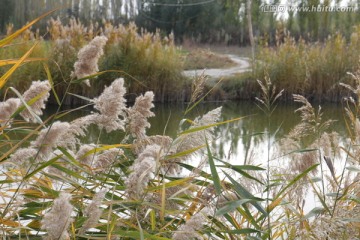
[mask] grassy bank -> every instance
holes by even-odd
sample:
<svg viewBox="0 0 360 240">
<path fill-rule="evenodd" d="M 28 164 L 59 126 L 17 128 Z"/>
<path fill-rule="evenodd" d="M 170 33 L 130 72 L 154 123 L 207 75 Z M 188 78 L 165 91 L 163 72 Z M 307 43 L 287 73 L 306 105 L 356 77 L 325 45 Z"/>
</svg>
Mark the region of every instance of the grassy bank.
<svg viewBox="0 0 360 240">
<path fill-rule="evenodd" d="M 253 74 L 248 73 L 225 79 L 223 89 L 228 93 L 229 97 L 234 99 L 249 98 L 253 98 L 259 95 L 259 89 L 256 85 L 256 79 L 262 79 L 266 76 L 270 77 L 276 86 L 287 91 L 282 100 L 292 100 L 292 94 L 302 94 L 312 101 L 332 101 L 340 102 L 342 98 L 347 96 L 347 92 L 338 84 L 341 82 L 354 85 L 354 81 L 348 73 L 356 71 L 359 66 L 360 32 L 360 27 L 354 29 L 349 42 L 342 35 L 336 35 L 328 37 L 325 42 L 308 43 L 302 40 L 295 41 L 291 36 L 285 36 L 275 47 L 259 47 Z"/>
<path fill-rule="evenodd" d="M 297 42 L 289 36 L 285 37 L 283 42 L 274 49 L 270 48 L 266 48 L 261 51 L 259 55 L 259 63 L 256 69 L 257 77 L 261 79 L 267 73 L 280 88 L 286 89 L 290 97 L 292 93 L 305 95 L 307 98 L 315 100 L 340 101 L 344 93 L 339 85 L 340 82 L 352 83 L 351 77 L 346 73 L 353 72 L 358 68 L 359 63 L 360 32 L 358 27 L 353 33 L 349 43 L 340 35 L 331 36 L 323 43 L 307 43 L 301 40 Z"/>
<path fill-rule="evenodd" d="M 160 37 L 159 33 L 152 34 L 140 30 L 133 24 L 126 26 L 114 26 L 106 21 L 101 28 L 97 25 L 84 26 L 73 18 L 68 25 L 63 25 L 60 20 L 51 19 L 48 24 L 49 33 L 45 36 L 46 40 L 36 38 L 36 34 L 29 31 L 24 32 L 13 44 L 0 50 L 0 58 L 5 59 L 12 59 L 22 56 L 34 42 L 38 42 L 36 47 L 31 56 L 36 57 L 40 56 L 47 59 L 41 62 L 23 64 L 11 78 L 12 86 L 16 86 L 20 91 L 28 88 L 33 80 L 49 78 L 44 70 L 44 63 L 48 66 L 55 84 L 55 88 L 59 95 L 64 95 L 68 84 L 72 79 L 71 74 L 79 49 L 86 44 L 97 35 L 104 35 L 108 39 L 102 56 L 98 64 L 99 71 L 111 70 L 112 73 L 103 74 L 92 80 L 93 87 L 89 88 L 82 86 L 71 86 L 70 92 L 90 97 L 98 95 L 102 87 L 109 84 L 115 76 L 125 78 L 130 93 L 136 94 L 150 89 L 156 93 L 156 101 L 183 101 L 189 94 L 184 91 L 186 80 L 181 74 L 183 64 L 178 49 L 174 44 L 172 36 Z M 70 96 L 64 103 L 73 104 L 79 100 Z M 0 73 L 4 74 L 9 68 L 0 68 Z M 130 100 L 134 100 L 134 95 L 129 95 Z"/>
</svg>

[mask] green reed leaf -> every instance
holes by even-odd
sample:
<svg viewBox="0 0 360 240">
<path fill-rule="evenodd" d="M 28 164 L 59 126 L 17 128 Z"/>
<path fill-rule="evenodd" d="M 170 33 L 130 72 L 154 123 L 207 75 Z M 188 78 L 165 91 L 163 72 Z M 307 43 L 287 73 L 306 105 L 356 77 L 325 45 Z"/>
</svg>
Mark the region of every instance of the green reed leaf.
<svg viewBox="0 0 360 240">
<path fill-rule="evenodd" d="M 221 194 L 221 184 L 219 176 L 215 166 L 214 159 L 209 146 L 208 142 L 206 140 L 207 154 L 209 163 L 211 172 L 212 178 L 214 185 L 217 196 Z"/>
<path fill-rule="evenodd" d="M 218 216 L 223 215 L 229 212 L 231 212 L 233 211 L 242 205 L 249 202 L 254 201 L 250 199 L 242 199 L 240 200 L 231 201 L 227 202 L 225 206 L 216 211 L 215 215 Z"/>
</svg>

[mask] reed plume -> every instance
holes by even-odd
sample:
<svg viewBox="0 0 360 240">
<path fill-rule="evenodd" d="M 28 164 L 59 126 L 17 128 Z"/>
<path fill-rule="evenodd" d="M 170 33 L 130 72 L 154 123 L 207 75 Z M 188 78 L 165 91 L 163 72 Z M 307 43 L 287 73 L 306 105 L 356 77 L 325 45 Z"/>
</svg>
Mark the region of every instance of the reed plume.
<svg viewBox="0 0 360 240">
<path fill-rule="evenodd" d="M 23 97 L 26 102 L 36 97 L 40 97 L 31 105 L 31 109 L 36 115 L 41 116 L 42 114 L 42 109 L 45 109 L 46 105 L 45 104 L 48 99 L 50 95 L 51 86 L 48 80 L 44 81 L 33 81 L 30 87 L 27 91 L 24 92 Z M 31 122 L 36 122 L 36 120 L 32 114 L 30 113 L 28 109 L 24 109 L 20 114 L 26 121 Z"/>
<path fill-rule="evenodd" d="M 104 36 L 97 36 L 85 46 L 78 52 L 78 60 L 74 65 L 74 71 L 72 74 L 73 77 L 77 77 L 79 79 L 92 75 L 98 72 L 99 70 L 98 65 L 98 61 L 99 59 L 104 53 L 103 49 L 108 39 Z M 88 79 L 87 78 L 85 83 L 90 87 L 90 83 Z"/>
<path fill-rule="evenodd" d="M 184 224 L 179 227 L 173 235 L 172 239 L 175 240 L 200 239 L 204 239 L 204 238 L 199 232 L 204 226 L 205 225 L 207 221 L 207 217 L 209 209 L 204 207 L 201 211 L 195 214 L 188 220 Z"/>
<path fill-rule="evenodd" d="M 176 147 L 176 152 L 181 152 L 195 148 L 203 145 L 206 144 L 206 140 L 211 141 L 213 137 L 213 132 L 214 127 L 211 127 L 206 129 L 183 135 L 178 139 L 175 141 L 179 142 L 173 147 Z M 218 107 L 218 108 L 212 110 L 207 113 L 201 117 L 198 117 L 194 119 L 193 124 L 190 128 L 191 129 L 198 127 L 207 126 L 211 125 L 215 123 L 220 119 L 222 107 Z"/>
<path fill-rule="evenodd" d="M 177 174 L 180 172 L 180 168 L 177 162 L 182 162 L 187 159 L 188 159 L 189 155 L 194 155 L 200 152 L 203 146 L 205 146 L 207 141 L 212 141 L 213 137 L 213 131 L 214 127 L 209 127 L 201 130 L 181 135 L 174 140 L 169 150 L 169 154 L 173 154 L 185 152 L 193 149 L 197 149 L 188 154 L 176 158 L 164 160 L 162 163 L 162 169 L 171 174 Z M 210 126 L 215 123 L 220 119 L 222 107 L 217 108 L 212 110 L 200 117 L 195 118 L 192 125 L 189 129 L 193 129 L 199 127 L 203 127 Z"/>
<path fill-rule="evenodd" d="M 80 234 L 84 234 L 87 230 L 96 225 L 100 218 L 103 211 L 100 207 L 103 200 L 107 191 L 107 189 L 103 189 L 96 193 L 91 202 L 84 210 L 84 214 L 87 218 L 87 219 L 82 226 L 79 231 Z"/>
<path fill-rule="evenodd" d="M 148 183 L 154 175 L 158 167 L 158 162 L 162 155 L 161 151 L 161 147 L 157 145 L 149 145 L 138 157 L 130 168 L 132 172 L 126 180 L 126 192 L 130 199 L 139 199 L 142 195 Z"/>
<path fill-rule="evenodd" d="M 33 81 L 29 89 L 23 93 L 23 101 L 27 102 L 35 98 L 39 98 L 31 105 L 31 111 L 38 116 L 42 116 L 42 109 L 45 109 L 46 105 L 46 101 L 49 99 L 51 87 L 49 81 Z M 6 125 L 10 128 L 12 120 L 11 117 L 15 112 L 22 104 L 19 98 L 10 98 L 4 102 L 0 102 L 0 126 L 4 126 Z M 28 109 L 24 109 L 20 114 L 24 119 L 25 121 L 30 122 L 36 122 L 36 120 L 32 114 L 30 113 Z"/>
<path fill-rule="evenodd" d="M 114 80 L 110 86 L 105 88 L 103 92 L 99 97 L 94 99 L 94 104 L 95 104 L 94 108 L 98 110 L 101 114 L 92 114 L 92 121 L 97 124 L 100 128 L 104 128 L 108 132 L 120 129 L 121 130 L 125 130 L 126 117 L 125 113 L 126 105 L 126 101 L 124 97 L 126 90 L 124 86 L 124 79 L 121 78 Z"/>
<path fill-rule="evenodd" d="M 12 118 L 11 117 L 15 112 L 17 110 L 21 103 L 19 99 L 17 98 L 10 98 L 4 102 L 0 102 L 0 126 L 2 127 L 6 126 L 7 127 L 11 127 Z"/>
<path fill-rule="evenodd" d="M 51 152 L 53 148 L 55 148 L 61 144 L 61 140 L 66 141 L 66 139 L 63 139 L 63 135 L 65 135 L 68 130 L 70 126 L 70 124 L 66 122 L 62 122 L 56 121 L 58 122 L 55 122 L 50 126 L 40 131 L 40 132 L 38 136 L 32 143 L 31 141 L 31 146 L 34 148 L 39 149 L 39 152 L 46 158 Z"/>
<path fill-rule="evenodd" d="M 71 195 L 63 192 L 57 199 L 55 199 L 52 207 L 50 211 L 46 213 L 41 221 L 41 229 L 43 229 L 47 232 L 47 236 L 43 239 L 50 240 L 55 240 L 53 239 L 61 240 L 65 240 L 69 239 L 69 235 L 68 230 L 69 226 L 72 221 L 71 214 L 73 210 L 73 207 L 70 202 Z"/>
<path fill-rule="evenodd" d="M 138 97 L 137 97 L 133 106 L 127 109 L 128 117 L 128 127 L 131 134 L 138 139 L 144 139 L 146 136 L 146 128 L 150 128 L 150 124 L 147 120 L 147 118 L 155 116 L 155 114 L 149 110 L 154 107 L 153 102 L 152 104 L 154 97 L 154 93 L 152 92 L 146 92 L 145 94 Z"/>
</svg>

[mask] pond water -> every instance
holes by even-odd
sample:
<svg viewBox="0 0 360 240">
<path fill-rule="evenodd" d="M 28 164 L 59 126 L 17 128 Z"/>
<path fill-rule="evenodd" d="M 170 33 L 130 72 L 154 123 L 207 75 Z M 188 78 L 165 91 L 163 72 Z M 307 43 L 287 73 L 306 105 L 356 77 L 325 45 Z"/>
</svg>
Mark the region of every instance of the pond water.
<svg viewBox="0 0 360 240">
<path fill-rule="evenodd" d="M 208 102 L 200 104 L 187 115 L 183 116 L 187 106 L 186 104 L 167 104 L 155 103 L 155 107 L 153 110 L 156 116 L 149 119 L 151 126 L 147 131 L 147 135 L 167 135 L 174 138 L 178 131 L 181 120 L 185 118 L 193 120 L 195 117 L 200 116 L 213 109 L 222 106 L 222 121 L 243 117 L 241 120 L 218 126 L 215 130 L 215 140 L 212 144 L 214 148 L 214 155 L 237 165 L 255 163 L 253 162 L 262 163 L 256 160 L 261 160 L 268 147 L 268 139 L 265 133 L 269 131 L 272 136 L 271 141 L 271 147 L 275 149 L 279 140 L 288 134 L 291 129 L 300 122 L 300 114 L 294 111 L 302 105 L 298 104 L 281 103 L 277 105 L 269 120 L 265 113 L 257 106 L 255 102 L 247 101 L 229 101 L 225 102 Z M 323 120 L 331 119 L 336 120 L 330 129 L 339 132 L 341 136 L 345 135 L 344 120 L 342 106 L 338 104 L 322 104 Z M 99 141 L 100 143 L 109 144 L 119 143 L 124 137 L 123 133 L 119 132 L 114 132 L 107 134 L 104 132 L 100 133 L 96 126 L 92 126 L 89 130 L 88 135 L 85 141 L 91 143 Z M 90 113 L 93 108 L 86 108 L 78 111 L 74 111 L 60 120 L 67 121 Z M 56 107 L 47 108 L 47 117 L 56 111 Z M 317 108 L 320 104 L 313 104 Z"/>
</svg>

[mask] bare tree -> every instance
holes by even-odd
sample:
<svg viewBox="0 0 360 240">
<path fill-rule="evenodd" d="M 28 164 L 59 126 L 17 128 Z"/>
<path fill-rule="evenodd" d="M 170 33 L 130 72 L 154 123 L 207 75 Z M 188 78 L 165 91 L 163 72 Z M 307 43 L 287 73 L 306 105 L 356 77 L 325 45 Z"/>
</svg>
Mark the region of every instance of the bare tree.
<svg viewBox="0 0 360 240">
<path fill-rule="evenodd" d="M 251 46 L 252 58 L 252 66 L 254 66 L 255 60 L 255 43 L 253 33 L 252 19 L 252 15 L 251 0 L 247 0 L 247 20 L 248 24 L 249 36 Z"/>
</svg>

